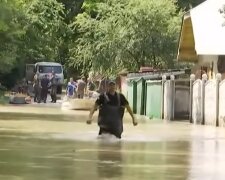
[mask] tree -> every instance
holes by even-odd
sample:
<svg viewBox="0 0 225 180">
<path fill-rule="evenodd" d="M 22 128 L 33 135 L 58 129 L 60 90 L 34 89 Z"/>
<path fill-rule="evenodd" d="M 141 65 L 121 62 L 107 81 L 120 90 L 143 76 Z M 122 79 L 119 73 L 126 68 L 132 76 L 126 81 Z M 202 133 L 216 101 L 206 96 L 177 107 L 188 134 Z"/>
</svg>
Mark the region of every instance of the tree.
<svg viewBox="0 0 225 180">
<path fill-rule="evenodd" d="M 33 0 L 28 3 L 24 4 L 24 12 L 26 20 L 24 23 L 24 28 L 26 33 L 23 37 L 25 59 L 33 59 L 33 61 L 41 60 L 45 60 L 52 61 L 57 59 L 58 51 L 57 47 L 61 44 L 62 38 L 67 30 L 67 27 L 63 21 L 63 16 L 62 18 L 64 8 L 62 4 L 57 2 L 56 0 L 40 1 L 42 0 Z"/>
<path fill-rule="evenodd" d="M 20 38 L 24 33 L 24 32 L 21 28 L 20 24 L 18 21 L 20 15 L 17 9 L 17 3 L 14 1 L 0 1 L 0 52 L 0 75 L 10 72 L 13 67 L 15 66 L 17 57 L 18 47 L 20 43 Z"/>
<path fill-rule="evenodd" d="M 9 1 L 1 1 L 0 12 L 0 24 L 1 41 L 0 55 L 1 59 L 1 67 L 4 67 L 2 71 L 0 68 L 0 74 L 1 72 L 0 78 L 4 80 L 4 79 L 10 79 L 11 82 L 16 80 L 17 78 L 21 78 L 24 76 L 25 64 L 28 63 L 34 63 L 41 60 L 53 61 L 59 59 L 59 48 L 63 41 L 63 38 L 70 29 L 64 20 L 64 5 L 54 0 L 43 1 L 41 0 L 11 0 Z M 6 80 L 6 84 L 8 81 Z"/>
<path fill-rule="evenodd" d="M 69 59 L 69 52 L 68 45 L 74 43 L 77 31 L 72 31 L 70 24 L 74 21 L 74 17 L 81 12 L 84 0 L 50 0 L 46 1 L 38 0 L 5 0 L 0 2 L 0 38 L 1 42 L 0 49 L 0 60 L 1 64 L 0 69 L 0 79 L 4 79 L 12 76 L 14 79 L 24 77 L 25 63 L 34 63 L 41 60 L 52 61 L 57 61 L 63 64 L 67 64 L 67 60 Z"/>
<path fill-rule="evenodd" d="M 107 1 L 95 3 L 98 14 L 94 19 L 89 13 L 84 13 L 77 16 L 74 26 L 75 29 L 78 29 L 79 37 L 75 43 L 75 46 L 71 47 L 71 65 L 76 66 L 82 64 L 83 67 L 98 71 L 104 74 L 110 74 L 115 73 L 127 67 L 130 70 L 137 70 L 140 66 L 149 65 L 159 68 L 171 67 L 173 64 L 173 60 L 176 54 L 176 50 L 177 40 L 179 32 L 180 18 L 179 13 L 177 16 L 177 10 L 174 1 L 170 0 L 160 0 L 156 1 L 142 0 L 143 1 L 135 0 L 122 1 L 116 0 L 105 0 Z"/>
</svg>

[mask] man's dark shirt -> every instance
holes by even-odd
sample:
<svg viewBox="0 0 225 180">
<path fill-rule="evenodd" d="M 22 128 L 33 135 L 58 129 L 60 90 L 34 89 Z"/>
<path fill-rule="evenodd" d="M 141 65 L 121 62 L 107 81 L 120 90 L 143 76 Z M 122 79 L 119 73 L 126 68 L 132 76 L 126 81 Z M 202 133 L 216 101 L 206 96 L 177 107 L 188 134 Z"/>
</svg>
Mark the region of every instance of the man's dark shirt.
<svg viewBox="0 0 225 180">
<path fill-rule="evenodd" d="M 49 84 L 49 79 L 45 78 L 41 80 L 41 84 L 42 88 L 47 89 Z"/>
<path fill-rule="evenodd" d="M 118 106 L 118 97 L 117 92 L 113 95 L 109 94 L 111 93 L 106 93 L 107 97 L 108 95 L 109 101 L 106 103 L 113 106 Z M 104 98 L 106 98 L 103 92 L 96 101 L 96 104 L 100 106 L 104 104 L 107 100 Z M 119 97 L 120 101 L 120 106 L 122 106 L 122 107 L 127 105 L 129 104 L 127 100 L 123 94 L 119 93 L 120 99 Z"/>
</svg>

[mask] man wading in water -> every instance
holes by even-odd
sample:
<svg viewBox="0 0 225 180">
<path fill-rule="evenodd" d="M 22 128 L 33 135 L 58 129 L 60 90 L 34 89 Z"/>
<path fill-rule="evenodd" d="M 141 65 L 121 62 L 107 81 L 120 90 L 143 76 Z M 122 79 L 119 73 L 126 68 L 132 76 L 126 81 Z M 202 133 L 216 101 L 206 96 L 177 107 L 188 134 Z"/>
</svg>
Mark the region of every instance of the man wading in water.
<svg viewBox="0 0 225 180">
<path fill-rule="evenodd" d="M 121 138 L 121 135 L 123 131 L 123 121 L 124 109 L 126 108 L 131 116 L 132 117 L 133 125 L 135 126 L 138 124 L 134 117 L 133 113 L 130 107 L 128 102 L 124 96 L 123 94 L 116 92 L 116 86 L 115 82 L 111 81 L 108 84 L 108 92 L 104 93 L 99 96 L 90 112 L 89 119 L 86 124 L 91 124 L 95 110 L 99 107 L 98 124 L 100 128 L 99 133 L 99 135 L 106 133 L 114 135 L 118 138 Z"/>
</svg>

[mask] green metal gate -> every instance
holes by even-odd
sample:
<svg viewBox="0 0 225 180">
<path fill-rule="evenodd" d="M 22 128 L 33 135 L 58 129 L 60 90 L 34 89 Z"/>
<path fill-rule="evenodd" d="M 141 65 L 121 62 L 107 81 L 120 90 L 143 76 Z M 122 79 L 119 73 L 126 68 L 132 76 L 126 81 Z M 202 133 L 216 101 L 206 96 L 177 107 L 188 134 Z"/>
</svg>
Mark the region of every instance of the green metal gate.
<svg viewBox="0 0 225 180">
<path fill-rule="evenodd" d="M 127 84 L 127 97 L 129 104 L 131 107 L 134 113 L 138 112 L 137 111 L 137 83 L 134 81 L 128 81 Z"/>
<path fill-rule="evenodd" d="M 147 96 L 146 101 L 146 107 L 145 112 L 146 110 L 146 116 L 150 118 L 154 118 L 161 119 L 162 111 L 162 82 L 160 81 L 147 81 L 146 84 L 146 92 Z"/>
<path fill-rule="evenodd" d="M 135 82 L 137 82 L 137 97 L 136 95 L 137 103 L 137 114 L 144 115 L 145 111 L 145 80 L 142 78 L 141 78 Z"/>
</svg>

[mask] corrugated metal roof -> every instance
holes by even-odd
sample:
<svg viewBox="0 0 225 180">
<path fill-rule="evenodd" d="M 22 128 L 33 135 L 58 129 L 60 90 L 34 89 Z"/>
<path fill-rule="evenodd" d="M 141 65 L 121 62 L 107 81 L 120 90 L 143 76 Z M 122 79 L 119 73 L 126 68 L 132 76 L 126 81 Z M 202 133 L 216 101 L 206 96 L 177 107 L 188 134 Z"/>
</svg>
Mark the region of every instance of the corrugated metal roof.
<svg viewBox="0 0 225 180">
<path fill-rule="evenodd" d="M 136 80 L 140 80 L 138 79 L 142 78 L 146 80 L 158 79 L 162 79 L 162 76 L 165 75 L 166 77 L 170 77 L 168 76 L 172 75 L 176 76 L 185 74 L 185 70 L 176 70 L 178 71 L 162 72 L 158 72 L 142 73 L 134 73 L 128 74 L 127 79 L 129 81 Z"/>
</svg>

